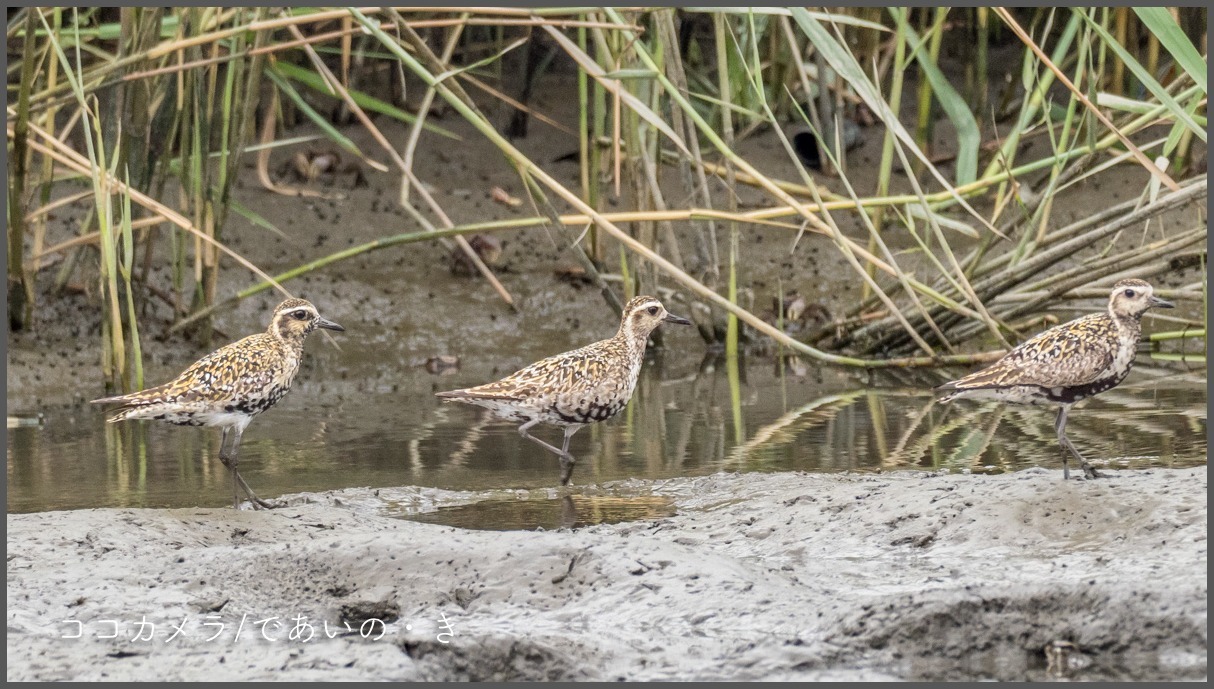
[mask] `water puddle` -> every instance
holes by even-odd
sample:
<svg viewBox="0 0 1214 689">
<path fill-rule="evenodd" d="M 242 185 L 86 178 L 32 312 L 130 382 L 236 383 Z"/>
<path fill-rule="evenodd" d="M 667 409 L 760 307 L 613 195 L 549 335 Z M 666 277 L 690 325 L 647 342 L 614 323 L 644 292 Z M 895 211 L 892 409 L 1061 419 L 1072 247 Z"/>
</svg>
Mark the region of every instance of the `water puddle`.
<svg viewBox="0 0 1214 689">
<path fill-rule="evenodd" d="M 463 505 L 444 507 L 402 516 L 415 521 L 435 523 L 464 528 L 488 530 L 536 530 L 573 529 L 589 525 L 658 519 L 671 516 L 676 512 L 671 498 L 657 496 L 635 497 L 600 496 L 565 496 L 557 498 L 491 499 Z"/>
</svg>

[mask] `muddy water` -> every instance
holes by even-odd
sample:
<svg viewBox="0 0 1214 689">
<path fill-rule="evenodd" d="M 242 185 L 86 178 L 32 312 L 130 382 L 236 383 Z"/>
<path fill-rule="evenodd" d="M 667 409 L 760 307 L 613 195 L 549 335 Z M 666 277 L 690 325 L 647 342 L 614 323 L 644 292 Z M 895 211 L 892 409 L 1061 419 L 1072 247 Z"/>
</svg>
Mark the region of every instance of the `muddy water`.
<svg viewBox="0 0 1214 689">
<path fill-rule="evenodd" d="M 571 492 L 558 492 L 557 458 L 518 436 L 514 425 L 488 418 L 479 408 L 439 402 L 432 392 L 480 383 L 506 372 L 473 365 L 440 377 L 415 368 L 392 386 L 325 384 L 319 363 L 301 375 L 305 380 L 274 409 L 257 418 L 244 435 L 240 473 L 262 497 L 360 487 L 420 487 L 409 498 L 387 501 L 382 509 L 406 518 L 484 529 L 552 528 L 662 516 L 672 509 L 660 490 L 660 479 L 725 471 L 874 472 L 898 468 L 1003 473 L 1036 465 L 1058 469 L 1062 457 L 1054 438 L 1052 410 L 966 401 L 934 406 L 929 389 L 947 373 L 867 374 L 814 367 L 806 362 L 768 359 L 740 363 L 735 376 L 722 356 L 695 361 L 669 351 L 646 362 L 633 402 L 615 420 L 579 431 L 570 448 L 578 460 Z M 175 507 L 230 505 L 233 493 L 228 473 L 216 458 L 218 431 L 146 422 L 107 425 L 98 408 L 79 406 L 46 412 L 40 424 L 8 429 L 8 510 L 14 512 L 117 506 Z M 1068 436 L 1100 468 L 1187 467 L 1206 463 L 1206 394 L 1204 367 L 1153 363 L 1144 355 L 1126 383 L 1072 411 Z M 540 428 L 540 436 L 556 443 L 560 430 Z"/>
</svg>

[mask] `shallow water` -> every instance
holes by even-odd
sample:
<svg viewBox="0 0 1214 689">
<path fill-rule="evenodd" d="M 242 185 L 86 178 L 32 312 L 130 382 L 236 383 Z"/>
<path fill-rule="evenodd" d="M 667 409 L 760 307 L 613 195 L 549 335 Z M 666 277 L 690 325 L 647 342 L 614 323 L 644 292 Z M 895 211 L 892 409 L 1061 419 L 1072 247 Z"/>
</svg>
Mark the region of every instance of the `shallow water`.
<svg viewBox="0 0 1214 689">
<path fill-rule="evenodd" d="M 557 491 L 557 458 L 519 436 L 513 424 L 491 419 L 480 408 L 437 401 L 432 392 L 486 382 L 503 373 L 473 365 L 440 377 L 415 369 L 394 387 L 325 384 L 314 370 L 277 407 L 257 418 L 245 433 L 240 462 L 241 474 L 261 497 L 359 487 L 423 486 L 460 499 L 435 498 L 423 509 L 385 509 L 404 518 L 486 529 L 554 528 L 664 516 L 670 509 L 667 499 L 629 489 L 626 478 L 658 479 L 727 471 L 875 471 L 901 469 L 1001 472 L 1037 466 L 1059 469 L 1062 455 L 1053 435 L 1053 409 L 961 401 L 948 405 L 933 405 L 929 388 L 945 379 L 946 372 L 865 373 L 816 367 L 803 361 L 764 359 L 740 364 L 734 377 L 722 356 L 696 362 L 668 355 L 647 361 L 633 401 L 617 418 L 574 435 L 570 450 L 578 459 L 571 491 Z M 217 458 L 219 431 L 146 422 L 107 425 L 97 407 L 81 406 L 46 412 L 41 423 L 8 429 L 8 512 L 114 506 L 180 507 L 230 505 L 233 498 L 229 475 Z M 1174 363 L 1154 364 L 1144 355 L 1125 384 L 1072 410 L 1067 435 L 1098 468 L 1186 467 L 1206 463 L 1206 392 L 1204 367 Z M 539 427 L 538 436 L 559 443 L 559 429 Z"/>
</svg>

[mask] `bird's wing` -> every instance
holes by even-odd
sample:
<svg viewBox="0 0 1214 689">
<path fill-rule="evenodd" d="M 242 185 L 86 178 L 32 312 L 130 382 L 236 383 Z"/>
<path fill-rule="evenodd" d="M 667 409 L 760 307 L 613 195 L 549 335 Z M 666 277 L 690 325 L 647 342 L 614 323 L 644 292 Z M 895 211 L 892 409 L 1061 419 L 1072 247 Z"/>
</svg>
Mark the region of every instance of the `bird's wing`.
<svg viewBox="0 0 1214 689">
<path fill-rule="evenodd" d="M 128 394 L 108 397 L 91 400 L 93 404 L 119 404 L 121 409 L 169 401 L 176 401 L 181 396 L 177 380 Z"/>
<path fill-rule="evenodd" d="M 515 401 L 527 398 L 546 388 L 555 368 L 554 357 L 534 363 L 499 380 L 470 388 L 437 393 L 438 396 L 453 399 L 490 399 L 506 401 Z"/>
<path fill-rule="evenodd" d="M 454 399 L 490 399 L 513 401 L 535 397 L 547 391 L 557 392 L 571 387 L 575 380 L 585 377 L 596 379 L 602 376 L 606 366 L 595 348 L 589 346 L 544 359 L 529 365 L 510 375 L 497 381 L 466 389 L 437 393 L 439 397 Z"/>
<path fill-rule="evenodd" d="M 1116 329 L 1106 315 L 1094 314 L 1045 331 L 1021 344 L 991 366 L 952 382 L 941 388 L 958 390 L 1000 387 L 1015 385 L 1035 385 L 1048 388 L 1076 386 L 1094 382 L 1112 364 L 1118 343 Z"/>
<path fill-rule="evenodd" d="M 224 402 L 233 398 L 240 390 L 261 389 L 268 387 L 280 372 L 282 362 L 279 353 L 273 349 L 257 345 L 254 335 L 221 348 L 198 360 L 170 382 L 130 394 L 93 400 L 97 403 L 120 403 L 124 409 L 162 403 Z"/>
</svg>

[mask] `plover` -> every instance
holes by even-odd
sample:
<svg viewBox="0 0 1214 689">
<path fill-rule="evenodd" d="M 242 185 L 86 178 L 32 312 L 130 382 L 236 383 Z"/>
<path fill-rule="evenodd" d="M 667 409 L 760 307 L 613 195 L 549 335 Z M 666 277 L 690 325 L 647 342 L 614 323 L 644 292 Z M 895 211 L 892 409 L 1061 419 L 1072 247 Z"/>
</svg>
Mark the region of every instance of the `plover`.
<svg viewBox="0 0 1214 689">
<path fill-rule="evenodd" d="M 93 400 L 96 404 L 120 404 L 109 419 L 111 423 L 131 419 L 156 419 L 179 425 L 221 427 L 222 431 L 219 458 L 233 474 L 234 506 L 239 507 L 239 489 L 243 489 L 254 506 L 269 508 L 275 506 L 256 496 L 238 472 L 238 452 L 243 432 L 254 416 L 267 410 L 287 393 L 299 368 L 306 336 L 317 328 L 344 331 L 341 325 L 321 317 L 309 301 L 289 298 L 276 307 L 268 331 L 250 336 L 221 348 L 197 361 L 171 382 L 135 393 Z"/>
<path fill-rule="evenodd" d="M 663 322 L 691 324 L 688 319 L 669 314 L 658 299 L 640 295 L 625 304 L 619 329 L 613 337 L 536 362 L 501 380 L 472 388 L 435 393 L 440 397 L 485 407 L 498 416 L 522 424 L 518 430 L 521 435 L 559 456 L 561 464 L 561 485 L 568 485 L 576 459 L 568 451 L 571 436 L 582 426 L 610 419 L 624 408 L 633 394 L 650 333 Z M 560 449 L 529 434 L 529 429 L 541 422 L 564 428 L 563 444 Z"/>
<path fill-rule="evenodd" d="M 1106 313 L 1091 314 L 1044 331 L 1013 349 L 991 366 L 935 388 L 946 393 L 939 401 L 944 402 L 960 398 L 991 399 L 1012 403 L 1058 405 L 1055 427 L 1059 444 L 1079 461 L 1087 478 L 1096 478 L 1100 475 L 1065 436 L 1068 410 L 1077 402 L 1115 387 L 1127 376 L 1133 365 L 1141 335 L 1141 316 L 1152 307 L 1172 308 L 1173 304 L 1154 296 L 1152 286 L 1143 280 L 1128 279 L 1117 282 L 1112 288 Z M 1065 452 L 1063 458 L 1064 478 L 1070 478 Z"/>
</svg>

